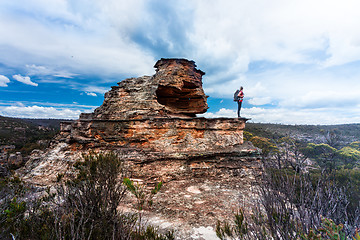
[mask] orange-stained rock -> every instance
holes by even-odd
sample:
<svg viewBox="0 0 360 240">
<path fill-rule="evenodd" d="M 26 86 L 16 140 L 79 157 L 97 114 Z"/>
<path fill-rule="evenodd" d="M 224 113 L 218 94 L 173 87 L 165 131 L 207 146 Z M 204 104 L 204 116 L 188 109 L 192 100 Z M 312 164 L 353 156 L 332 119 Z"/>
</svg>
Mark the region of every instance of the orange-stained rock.
<svg viewBox="0 0 360 240">
<path fill-rule="evenodd" d="M 119 120 L 78 120 L 73 123 L 62 123 L 62 129 L 67 129 L 70 124 L 73 126 L 70 132 L 62 132 L 63 139 L 60 140 L 70 143 L 76 142 L 86 146 L 96 147 L 102 149 L 106 149 L 110 145 L 120 147 L 135 147 L 143 150 L 147 150 L 170 153 L 173 152 L 204 152 L 221 150 L 235 148 L 243 143 L 243 130 L 245 126 L 245 120 L 228 118 L 216 118 L 212 119 L 202 118 L 149 118 L 145 119 Z"/>
<path fill-rule="evenodd" d="M 202 77 L 205 73 L 200 70 L 196 69 L 196 66 L 194 62 L 183 59 L 161 59 L 154 65 L 157 69 L 154 78 L 158 85 L 156 92 L 158 102 L 163 105 L 164 105 L 167 110 L 173 113 L 185 114 L 193 116 L 198 113 L 205 113 L 208 108 L 206 100 L 207 96 L 205 96 L 202 86 Z"/>
<path fill-rule="evenodd" d="M 208 106 L 206 101 L 207 97 L 202 88 L 202 78 L 203 72 L 197 69 L 194 62 L 183 59 L 161 59 L 155 64 L 156 74 L 151 77 L 147 76 L 126 79 L 118 83 L 118 86 L 113 86 L 111 90 L 105 94 L 104 104 L 95 110 L 93 114 L 82 114 L 79 119 L 109 119 L 114 120 L 139 119 L 153 117 L 193 117 L 197 114 L 206 112 Z"/>
</svg>

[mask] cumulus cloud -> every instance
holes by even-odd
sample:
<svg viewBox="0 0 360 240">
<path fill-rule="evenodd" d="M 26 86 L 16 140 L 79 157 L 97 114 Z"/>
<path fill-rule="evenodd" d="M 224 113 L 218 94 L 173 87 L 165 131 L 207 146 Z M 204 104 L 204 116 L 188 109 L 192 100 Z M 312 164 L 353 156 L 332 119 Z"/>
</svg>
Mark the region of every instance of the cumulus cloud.
<svg viewBox="0 0 360 240">
<path fill-rule="evenodd" d="M 81 110 L 65 108 L 46 107 L 34 105 L 32 106 L 0 106 L 0 115 L 11 117 L 26 118 L 43 118 L 66 119 L 77 119 L 82 111 Z"/>
<path fill-rule="evenodd" d="M 355 9 L 360 3 L 356 1 L 351 1 L 346 3 L 338 1 L 290 1 L 286 2 L 278 0 L 272 1 L 261 0 L 249 1 L 245 0 L 239 1 L 195 1 L 194 26 L 190 32 L 190 39 L 196 47 L 194 52 L 198 63 L 208 74 L 204 76 L 204 85 L 210 95 L 214 97 L 225 98 L 232 98 L 233 89 L 240 85 L 244 85 L 248 97 L 252 98 L 251 102 L 255 104 L 268 103 L 270 99 L 276 102 L 287 103 L 289 98 L 300 98 L 308 92 L 314 90 L 318 92 L 336 90 L 340 84 L 348 89 L 337 93 L 337 101 L 346 96 L 346 92 L 354 92 L 353 83 L 357 84 L 359 78 L 358 63 L 348 67 L 349 73 L 340 73 L 336 66 L 347 64 L 360 60 L 360 34 L 357 30 L 360 26 L 360 17 Z M 267 91 L 254 88 L 255 84 L 261 84 Z"/>
<path fill-rule="evenodd" d="M 87 93 L 91 93 L 96 94 L 96 93 L 101 94 L 103 94 L 109 90 L 109 88 L 94 86 L 86 86 L 82 89 Z"/>
<path fill-rule="evenodd" d="M 268 122 L 288 124 L 336 124 L 355 123 L 360 121 L 360 110 L 356 109 L 335 107 L 329 108 L 307 109 L 299 109 L 295 111 L 284 108 L 268 109 L 254 107 L 252 108 L 244 108 L 242 116 L 243 115 L 246 117 L 252 118 L 253 122 Z M 349 119 L 349 115 L 354 116 Z"/>
<path fill-rule="evenodd" d="M 10 54 L 15 49 L 27 63 L 31 57 L 36 65 L 50 61 L 63 68 L 76 70 L 82 73 L 89 71 L 103 74 L 148 74 L 153 72 L 152 66 L 157 57 L 187 57 L 195 60 L 209 71 L 209 78 L 215 77 L 215 72 L 220 72 L 214 79 L 221 82 L 221 78 L 236 78 L 238 74 L 246 72 L 250 62 L 262 60 L 278 62 L 309 64 L 336 65 L 359 59 L 360 49 L 358 45 L 360 34 L 355 30 L 359 28 L 359 17 L 355 9 L 359 4 L 356 0 L 349 3 L 320 0 L 315 3 L 309 0 L 284 2 L 280 0 L 269 1 L 263 0 L 251 1 L 247 0 L 211 1 L 200 0 L 195 3 L 188 1 L 186 5 L 181 1 L 164 2 L 139 0 L 124 3 L 121 1 L 111 0 L 106 3 L 95 1 L 55 1 L 50 3 L 38 0 L 23 4 L 5 4 L 9 10 L 21 9 L 26 13 L 18 17 L 7 13 L 1 15 L 0 32 L 3 37 L 0 41 L 0 45 L 10 46 L 10 50 L 4 52 L 7 57 L 14 60 Z"/>
<path fill-rule="evenodd" d="M 6 76 L 2 75 L 0 75 L 0 87 L 7 87 L 8 85 L 6 84 L 10 82 L 10 81 Z"/>
<path fill-rule="evenodd" d="M 87 92 L 85 93 L 89 96 L 93 96 L 96 97 L 98 95 L 95 93 L 91 92 Z"/>
<path fill-rule="evenodd" d="M 235 91 L 240 85 L 244 86 L 246 103 L 265 109 L 262 114 L 274 114 L 268 118 L 278 121 L 274 116 L 282 116 L 280 111 L 297 114 L 303 111 L 315 117 L 312 111 L 334 111 L 334 108 L 345 109 L 354 114 L 353 108 L 360 106 L 360 81 L 359 63 L 360 59 L 360 16 L 357 11 L 360 6 L 360 2 L 355 0 L 344 1 L 310 0 L 285 1 L 281 0 L 240 0 L 214 1 L 202 0 L 194 1 L 186 0 L 166 2 L 157 0 L 109 1 L 84 0 L 72 1 L 53 1 L 36 0 L 20 3 L 16 1 L 0 2 L 0 63 L 4 63 L 10 69 L 22 69 L 21 73 L 30 77 L 18 76 L 25 84 L 36 85 L 29 78 L 33 76 L 43 76 L 38 83 L 66 83 L 70 88 L 79 90 L 85 94 L 102 94 L 108 90 L 95 82 L 117 81 L 128 77 L 154 74 L 153 63 L 161 57 L 182 57 L 195 60 L 199 68 L 207 73 L 203 78 L 205 92 L 213 98 L 230 99 Z M 280 109 L 278 113 L 261 107 L 270 104 Z M 0 76 L 0 86 L 7 86 L 8 80 Z M 85 76 L 96 76 L 91 83 Z M 293 117 L 294 122 L 302 119 Z M 352 116 L 343 111 L 344 116 Z M 222 114 L 226 115 L 227 110 L 223 110 Z"/>
<path fill-rule="evenodd" d="M 257 107 L 253 107 L 251 108 L 242 108 L 241 113 L 242 116 L 249 119 L 254 122 L 269 123 L 294 124 L 338 124 L 355 123 L 360 122 L 360 112 L 359 108 L 348 109 L 333 107 L 335 108 L 325 108 L 313 110 L 314 109 L 301 109 L 294 111 L 289 111 L 289 109 L 283 108 L 279 108 L 269 109 Z M 216 112 L 208 112 L 199 116 L 209 117 L 207 118 L 226 117 L 233 118 L 237 116 L 236 110 L 223 108 Z M 349 116 L 354 116 L 350 118 Z"/>
<path fill-rule="evenodd" d="M 31 81 L 30 77 L 26 76 L 24 77 L 19 74 L 15 75 L 13 75 L 13 77 L 15 80 L 28 85 L 34 86 L 38 86 L 38 84 Z"/>
<path fill-rule="evenodd" d="M 220 110 L 214 113 L 215 112 L 207 112 L 203 114 L 200 114 L 197 116 L 202 117 L 211 118 L 224 117 L 233 118 L 238 115 L 237 114 L 236 110 L 229 109 L 223 108 L 220 109 Z"/>
<path fill-rule="evenodd" d="M 249 101 L 250 104 L 255 105 L 263 105 L 271 103 L 271 98 L 269 97 L 254 97 L 256 98 L 251 98 Z"/>
<path fill-rule="evenodd" d="M 234 61 L 234 65 L 242 66 L 242 70 L 247 68 L 249 61 L 260 60 L 267 60 L 277 62 L 310 63 L 317 63 L 321 59 L 314 57 L 320 51 L 324 53 L 325 61 L 332 59 L 338 59 L 331 62 L 345 63 L 359 58 L 360 47 L 357 43 L 360 38 L 360 33 L 354 30 L 359 28 L 360 23 L 353 20 L 360 19 L 355 9 L 360 6 L 360 3 L 355 0 L 347 2 L 321 0 L 314 2 L 310 0 L 294 1 L 285 2 L 280 0 L 271 1 L 261 0 L 251 1 L 247 0 L 239 1 L 204 1 L 196 1 L 195 15 L 195 31 L 193 31 L 193 38 L 198 43 L 201 54 L 207 52 L 211 55 L 215 53 L 216 59 L 210 57 L 209 61 L 215 61 L 221 58 L 225 59 L 231 57 Z M 344 42 L 352 43 L 347 46 L 341 46 Z M 347 51 L 340 52 L 340 48 Z M 205 43 L 200 46 L 200 42 Z"/>
<path fill-rule="evenodd" d="M 10 67 L 22 68 L 27 64 L 37 66 L 51 65 L 66 70 L 65 74 L 59 73 L 58 75 L 72 77 L 71 73 L 84 74 L 97 74 L 104 77 L 119 74 L 133 75 L 144 74 L 149 74 L 153 72 L 154 59 L 148 51 L 143 49 L 129 38 L 130 33 L 137 27 L 137 23 L 142 17 L 144 1 L 133 1 L 125 3 L 113 0 L 106 3 L 95 1 L 57 1 L 49 2 L 37 0 L 25 3 L 0 3 L 0 9 L 8 9 L 0 14 L 0 35 L 4 37 L 0 38 L 0 62 L 6 62 Z M 36 71 L 42 69 L 32 69 Z"/>
<path fill-rule="evenodd" d="M 315 3 L 311 0 L 293 1 L 285 2 L 281 0 L 268 1 L 262 0 L 251 1 L 247 0 L 211 1 L 176 1 L 168 2 L 138 0 L 129 2 L 110 0 L 105 4 L 101 1 L 54 1 L 50 3 L 42 0 L 37 0 L 26 3 L 0 4 L 1 7 L 10 9 L 0 16 L 0 32 L 3 37 L 0 41 L 0 45 L 10 47 L 1 55 L 14 65 L 20 54 L 24 62 L 42 65 L 50 61 L 61 67 L 83 73 L 89 71 L 104 74 L 148 74 L 153 72 L 151 67 L 157 57 L 187 57 L 195 60 L 209 71 L 211 79 L 217 71 L 222 78 L 234 78 L 248 70 L 249 63 L 264 60 L 278 63 L 317 64 L 324 66 L 332 66 L 360 60 L 360 33 L 356 31 L 360 26 L 359 16 L 356 10 L 360 3 L 355 0 L 345 2 L 320 0 Z M 19 16 L 12 14 L 18 12 L 26 13 Z M 17 54 L 10 55 L 15 49 Z M 222 79 L 216 76 L 217 82 Z"/>
</svg>

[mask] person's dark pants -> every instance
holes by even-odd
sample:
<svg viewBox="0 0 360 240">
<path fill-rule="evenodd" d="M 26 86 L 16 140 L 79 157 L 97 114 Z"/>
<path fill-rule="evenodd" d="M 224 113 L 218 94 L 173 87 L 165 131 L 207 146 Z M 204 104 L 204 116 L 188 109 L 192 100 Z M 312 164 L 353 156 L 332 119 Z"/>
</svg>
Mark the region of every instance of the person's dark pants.
<svg viewBox="0 0 360 240">
<path fill-rule="evenodd" d="M 240 112 L 242 104 L 242 101 L 238 101 L 238 109 L 237 114 L 239 118 L 240 116 Z"/>
</svg>

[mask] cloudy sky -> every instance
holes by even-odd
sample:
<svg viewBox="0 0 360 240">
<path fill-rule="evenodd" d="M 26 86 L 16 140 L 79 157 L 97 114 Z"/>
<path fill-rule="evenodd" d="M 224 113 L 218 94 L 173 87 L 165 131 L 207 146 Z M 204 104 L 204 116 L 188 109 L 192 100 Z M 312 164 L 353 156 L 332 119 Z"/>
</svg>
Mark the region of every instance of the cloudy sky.
<svg viewBox="0 0 360 240">
<path fill-rule="evenodd" d="M 202 82 L 210 105 L 205 117 L 235 117 L 237 105 L 232 100 L 233 91 L 244 85 L 245 98 L 242 115 L 258 122 L 301 124 L 325 124 L 360 123 L 360 1 L 354 0 L 174 0 L 0 0 L 0 115 L 18 117 L 45 118 L 77 118 L 81 112 L 90 112 L 102 103 L 104 93 L 124 78 L 155 74 L 153 64 L 160 58 L 186 58 L 195 61 L 199 69 L 206 72 Z"/>
</svg>

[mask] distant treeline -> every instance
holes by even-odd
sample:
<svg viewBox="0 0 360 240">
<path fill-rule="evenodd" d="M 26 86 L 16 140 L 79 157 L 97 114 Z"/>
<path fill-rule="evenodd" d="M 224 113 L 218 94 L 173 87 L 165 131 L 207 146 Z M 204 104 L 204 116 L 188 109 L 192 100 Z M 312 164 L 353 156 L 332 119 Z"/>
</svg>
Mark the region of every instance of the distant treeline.
<svg viewBox="0 0 360 240">
<path fill-rule="evenodd" d="M 325 134 L 330 132 L 335 134 L 339 137 L 339 142 L 344 146 L 352 142 L 360 140 L 360 124 L 352 124 L 330 125 L 286 125 L 282 124 L 260 123 L 246 123 L 246 128 L 245 130 L 257 136 L 265 137 L 270 139 L 282 137 L 286 136 L 294 138 L 298 140 L 315 143 L 319 143 L 324 142 Z"/>
<path fill-rule="evenodd" d="M 32 150 L 37 148 L 40 149 L 47 147 L 47 142 L 51 140 L 58 132 L 60 128 L 60 122 L 63 120 L 57 119 L 30 119 L 12 118 L 0 116 L 0 145 L 15 145 L 16 149 L 13 151 L 19 151 L 26 155 L 30 153 Z"/>
</svg>

